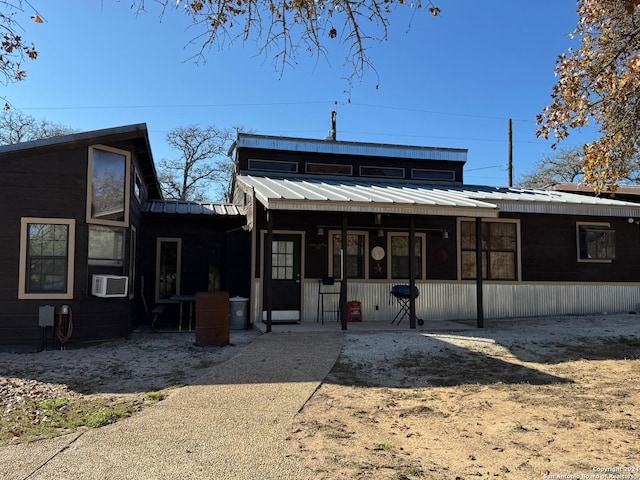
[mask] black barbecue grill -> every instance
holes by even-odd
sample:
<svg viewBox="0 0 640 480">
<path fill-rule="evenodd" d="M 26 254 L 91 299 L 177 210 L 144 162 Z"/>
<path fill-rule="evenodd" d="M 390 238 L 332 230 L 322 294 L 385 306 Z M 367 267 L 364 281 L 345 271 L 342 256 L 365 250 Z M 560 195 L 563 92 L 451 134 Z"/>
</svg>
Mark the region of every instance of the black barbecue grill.
<svg viewBox="0 0 640 480">
<path fill-rule="evenodd" d="M 399 308 L 398 312 L 391 323 L 399 325 L 402 320 L 405 316 L 410 315 L 410 308 L 411 290 L 410 285 L 394 285 L 390 293 L 395 299 Z M 419 289 L 414 286 L 413 293 L 413 297 L 416 298 L 419 296 Z M 418 325 L 422 326 L 425 322 L 421 319 L 416 317 Z"/>
</svg>

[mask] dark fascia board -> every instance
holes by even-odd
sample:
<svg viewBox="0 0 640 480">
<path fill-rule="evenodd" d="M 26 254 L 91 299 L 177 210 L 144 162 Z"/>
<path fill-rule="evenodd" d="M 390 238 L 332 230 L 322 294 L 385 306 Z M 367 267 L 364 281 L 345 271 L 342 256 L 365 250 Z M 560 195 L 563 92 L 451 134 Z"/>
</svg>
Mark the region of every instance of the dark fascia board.
<svg viewBox="0 0 640 480">
<path fill-rule="evenodd" d="M 298 151 L 301 147 L 302 151 L 316 151 L 316 149 L 330 153 L 337 149 L 343 154 L 390 157 L 391 155 L 403 158 L 409 153 L 426 155 L 437 152 L 463 157 L 452 160 L 465 163 L 468 149 L 458 148 L 407 145 L 361 142 L 326 139 L 316 139 L 265 135 L 239 132 L 234 146 L 238 149 L 258 149 L 265 148 L 275 150 Z M 389 150 L 385 153 L 364 153 L 370 149 L 383 151 Z M 271 144 L 271 146 L 265 147 L 264 144 Z M 256 143 L 263 143 L 257 147 Z M 278 147 L 274 147 L 277 143 Z"/>
<path fill-rule="evenodd" d="M 44 150 L 65 149 L 75 148 L 94 143 L 104 143 L 134 140 L 136 144 L 136 152 L 143 169 L 142 176 L 147 186 L 151 198 L 161 199 L 162 195 L 156 172 L 149 140 L 147 127 L 146 123 L 128 125 L 89 131 L 41 139 L 9 145 L 0 146 L 0 157 L 4 155 L 18 155 L 32 149 Z"/>
<path fill-rule="evenodd" d="M 18 143 L 10 145 L 0 146 L 0 154 L 30 149 L 41 148 L 66 144 L 72 146 L 77 143 L 84 143 L 88 141 L 93 141 L 99 138 L 102 139 L 106 137 L 119 137 L 123 140 L 147 135 L 147 127 L 145 123 L 89 131 L 46 138 L 25 142 Z"/>
</svg>

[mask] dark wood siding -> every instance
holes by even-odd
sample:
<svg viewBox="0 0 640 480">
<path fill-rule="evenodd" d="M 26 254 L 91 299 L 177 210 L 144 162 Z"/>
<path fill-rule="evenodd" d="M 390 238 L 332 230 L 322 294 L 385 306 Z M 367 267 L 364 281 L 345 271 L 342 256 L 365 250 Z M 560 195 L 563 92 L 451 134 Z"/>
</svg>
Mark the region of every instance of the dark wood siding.
<svg viewBox="0 0 640 480">
<path fill-rule="evenodd" d="M 157 238 L 181 238 L 181 294 L 191 294 L 208 291 L 210 265 L 217 265 L 220 276 L 220 290 L 229 292 L 230 297 L 237 296 L 250 297 L 250 234 L 240 228 L 245 222 L 244 217 L 227 216 L 150 214 L 144 214 L 139 247 L 144 253 L 140 274 L 144 277 L 144 288 L 146 303 L 149 309 L 153 308 L 155 301 L 156 259 Z M 176 315 L 176 308 L 174 304 L 170 309 L 169 315 Z"/>
<path fill-rule="evenodd" d="M 455 172 L 455 183 L 463 183 L 463 168 L 464 162 L 460 161 L 430 160 L 419 160 L 399 158 L 378 157 L 359 155 L 339 155 L 333 154 L 255 149 L 244 147 L 240 152 L 238 161 L 240 171 L 249 171 L 249 159 L 256 159 L 297 163 L 297 174 L 306 174 L 305 163 L 320 163 L 338 165 L 352 165 L 352 176 L 360 177 L 360 166 L 404 168 L 405 172 L 404 179 L 411 179 L 411 168 L 424 169 L 429 169 Z"/>
<path fill-rule="evenodd" d="M 605 282 L 640 282 L 640 230 L 638 225 L 628 223 L 626 218 L 574 216 L 564 215 L 521 215 L 521 233 L 522 281 Z M 608 222 L 616 233 L 616 259 L 609 263 L 589 263 L 577 262 L 576 222 Z M 512 214 L 509 218 L 518 218 Z"/>
<path fill-rule="evenodd" d="M 90 267 L 87 262 L 88 242 L 88 226 L 85 220 L 88 144 L 103 144 L 133 152 L 137 147 L 134 141 L 107 142 L 104 138 L 90 142 L 64 144 L 38 149 L 20 150 L 3 155 L 0 159 L 3 173 L 0 177 L 0 299 L 0 350 L 31 351 L 42 348 L 42 330 L 38 325 L 39 306 L 53 305 L 57 315 L 62 305 L 69 305 L 73 318 L 73 334 L 68 344 L 70 348 L 82 342 L 126 336 L 138 322 L 141 311 L 139 296 L 132 301 L 127 298 L 98 298 L 91 295 L 91 275 L 95 273 L 129 274 L 128 245 L 130 237 L 128 231 L 125 237 L 125 261 L 123 267 Z M 18 285 L 20 229 L 22 217 L 76 219 L 74 281 L 73 299 L 65 300 L 18 300 Z M 130 224 L 137 226 L 140 235 L 140 205 L 131 194 Z M 131 163 L 136 164 L 135 153 Z"/>
<path fill-rule="evenodd" d="M 329 255 L 328 230 L 341 230 L 342 214 L 327 212 L 305 212 L 273 211 L 273 230 L 297 231 L 306 232 L 304 278 L 321 278 L 328 275 Z M 456 236 L 456 221 L 454 217 L 432 217 L 416 216 L 416 233 L 426 233 L 427 252 L 426 257 L 427 280 L 455 280 L 457 275 Z M 369 250 L 368 255 L 373 247 L 380 245 L 387 249 L 387 232 L 409 232 L 409 217 L 402 215 L 383 215 L 381 227 L 385 237 L 377 238 L 377 228 L 375 224 L 375 213 L 363 213 L 361 214 L 349 214 L 347 218 L 349 230 L 368 231 Z M 373 271 L 374 263 L 369 261 L 369 279 L 387 279 L 387 260 L 382 263 L 383 272 L 380 274 Z M 260 277 L 260 267 L 261 235 L 257 236 L 255 273 L 256 277 Z M 261 231 L 266 229 L 264 208 L 259 204 L 257 228 Z M 449 239 L 444 239 L 439 231 L 434 231 L 443 228 L 449 232 Z M 318 235 L 318 225 L 324 226 L 324 235 Z"/>
</svg>

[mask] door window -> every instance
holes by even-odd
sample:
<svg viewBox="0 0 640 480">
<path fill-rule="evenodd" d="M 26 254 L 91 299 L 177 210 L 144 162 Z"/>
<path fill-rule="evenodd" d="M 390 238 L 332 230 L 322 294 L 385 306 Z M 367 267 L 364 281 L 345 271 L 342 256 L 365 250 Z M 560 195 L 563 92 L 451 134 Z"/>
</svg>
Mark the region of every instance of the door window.
<svg viewBox="0 0 640 480">
<path fill-rule="evenodd" d="M 292 280 L 294 277 L 294 242 L 287 240 L 285 241 L 277 240 L 272 241 L 272 279 L 285 280 Z"/>
<path fill-rule="evenodd" d="M 172 296 L 180 293 L 181 248 L 181 239 L 169 238 L 159 238 L 157 245 L 157 259 L 156 270 L 157 274 L 156 293 L 156 301 L 166 301 Z"/>
</svg>

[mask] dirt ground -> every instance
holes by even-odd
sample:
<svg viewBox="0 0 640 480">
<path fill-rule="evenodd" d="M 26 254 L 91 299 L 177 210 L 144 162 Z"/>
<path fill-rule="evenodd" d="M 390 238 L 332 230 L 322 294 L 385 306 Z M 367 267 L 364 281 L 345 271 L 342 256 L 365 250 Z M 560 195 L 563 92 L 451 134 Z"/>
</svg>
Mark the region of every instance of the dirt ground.
<svg viewBox="0 0 640 480">
<path fill-rule="evenodd" d="M 191 384 L 202 374 L 203 369 L 221 363 L 235 355 L 261 333 L 253 330 L 231 332 L 229 346 L 195 346 L 195 333 L 155 333 L 146 327 L 142 327 L 126 338 L 63 350 L 49 350 L 33 353 L 0 353 L 0 387 L 7 384 L 30 383 L 36 388 L 49 388 L 65 390 L 72 395 L 132 395 Z M 0 406 L 8 393 L 0 389 Z"/>
<path fill-rule="evenodd" d="M 297 456 L 318 479 L 358 478 L 393 479 L 452 479 L 640 478 L 640 318 L 636 315 L 599 315 L 586 317 L 567 317 L 488 322 L 487 328 L 436 334 L 396 333 L 347 335 L 341 357 L 329 377 L 296 418 L 291 440 Z"/>
<path fill-rule="evenodd" d="M 640 318 L 639 314 L 486 321 L 484 329 L 466 328 L 429 334 L 416 331 L 376 332 L 346 332 L 342 353 L 331 373 L 292 422 L 289 439 L 292 454 L 307 471 L 300 478 L 335 479 L 512 479 L 573 478 L 640 479 Z M 62 396 L 124 396 L 197 383 L 202 370 L 231 358 L 260 334 L 256 331 L 232 332 L 230 347 L 196 347 L 191 334 L 156 334 L 142 330 L 125 339 L 75 350 L 47 351 L 34 354 L 0 354 L 0 414 L 9 412 L 27 396 L 43 398 Z"/>
</svg>

